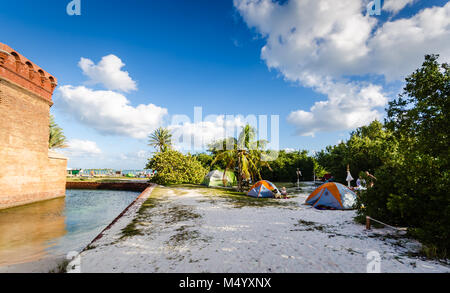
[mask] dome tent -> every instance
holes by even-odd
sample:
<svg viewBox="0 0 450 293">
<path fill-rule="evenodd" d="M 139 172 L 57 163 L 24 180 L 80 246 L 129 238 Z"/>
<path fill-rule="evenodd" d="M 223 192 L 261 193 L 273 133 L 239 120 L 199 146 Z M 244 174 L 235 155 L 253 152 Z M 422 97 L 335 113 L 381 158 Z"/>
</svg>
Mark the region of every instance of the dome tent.
<svg viewBox="0 0 450 293">
<path fill-rule="evenodd" d="M 346 186 L 339 183 L 326 183 L 320 186 L 310 194 L 304 203 L 311 205 L 316 208 L 323 208 L 344 210 L 353 208 L 356 202 L 356 194 Z"/>
<path fill-rule="evenodd" d="M 206 175 L 201 185 L 205 185 L 209 187 L 224 187 L 223 180 L 224 171 L 220 170 L 213 170 Z M 231 187 L 237 184 L 235 174 L 231 171 L 227 171 L 226 174 L 227 186 Z"/>
<path fill-rule="evenodd" d="M 268 181 L 264 180 L 258 182 L 252 186 L 247 194 L 249 196 L 259 198 L 272 198 L 274 197 L 273 190 L 278 190 L 276 186 L 272 183 Z"/>
</svg>

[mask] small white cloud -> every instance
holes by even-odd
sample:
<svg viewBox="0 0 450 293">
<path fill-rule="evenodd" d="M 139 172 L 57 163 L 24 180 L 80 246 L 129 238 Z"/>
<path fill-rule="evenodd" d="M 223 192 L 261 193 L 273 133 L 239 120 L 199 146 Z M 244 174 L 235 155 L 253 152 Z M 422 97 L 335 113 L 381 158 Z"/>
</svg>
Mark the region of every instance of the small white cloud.
<svg viewBox="0 0 450 293">
<path fill-rule="evenodd" d="M 69 157 L 90 157 L 102 154 L 102 153 L 101 149 L 97 146 L 96 142 L 87 140 L 75 139 L 70 139 L 67 144 L 69 146 L 65 149 L 60 150 L 60 153 L 61 152 Z"/>
<path fill-rule="evenodd" d="M 283 150 L 287 153 L 291 153 L 298 152 L 298 150 L 291 148 L 286 148 Z"/>
<path fill-rule="evenodd" d="M 394 14 L 396 14 L 401 10 L 408 5 L 410 5 L 418 1 L 416 0 L 384 0 L 383 9 L 383 10 L 391 12 Z"/>
<path fill-rule="evenodd" d="M 100 62 L 96 65 L 92 60 L 85 58 L 81 58 L 78 65 L 82 69 L 83 73 L 90 78 L 87 84 L 102 84 L 106 89 L 111 90 L 116 90 L 126 92 L 132 91 L 137 89 L 136 81 L 132 80 L 127 71 L 122 71 L 122 69 L 125 65 L 120 58 L 114 55 L 107 55 L 102 58 Z"/>
<path fill-rule="evenodd" d="M 68 85 L 58 88 L 61 100 L 57 105 L 73 116 L 79 121 L 84 124 L 94 128 L 101 133 L 128 136 L 139 139 L 145 138 L 156 128 L 162 125 L 164 116 L 168 113 L 167 109 L 159 107 L 153 104 L 141 104 L 136 107 L 131 106 L 129 100 L 123 95 L 119 93 L 111 91 L 97 91 L 81 86 L 76 87 Z"/>
<path fill-rule="evenodd" d="M 145 159 L 149 157 L 150 155 L 150 153 L 149 152 L 144 150 L 139 150 L 141 151 L 136 152 L 136 157 L 140 159 Z"/>
<path fill-rule="evenodd" d="M 119 158 L 122 160 L 141 161 L 148 159 L 151 155 L 150 152 L 143 150 L 138 150 L 140 151 L 127 153 L 125 154 L 123 153 L 119 155 Z"/>
</svg>

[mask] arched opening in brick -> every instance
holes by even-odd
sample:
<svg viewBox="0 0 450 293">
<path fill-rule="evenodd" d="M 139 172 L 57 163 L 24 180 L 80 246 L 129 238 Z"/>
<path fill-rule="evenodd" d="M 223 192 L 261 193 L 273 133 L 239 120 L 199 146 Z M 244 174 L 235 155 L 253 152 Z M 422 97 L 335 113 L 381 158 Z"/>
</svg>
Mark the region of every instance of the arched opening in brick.
<svg viewBox="0 0 450 293">
<path fill-rule="evenodd" d="M 49 78 L 51 84 L 51 88 L 54 89 L 56 87 L 56 83 L 55 79 L 51 76 Z"/>
<path fill-rule="evenodd" d="M 41 85 L 44 85 L 45 79 L 46 81 L 45 73 L 40 69 L 39 68 L 38 72 L 40 76 L 40 79 Z"/>
<path fill-rule="evenodd" d="M 34 74 L 35 72 L 32 64 L 28 61 L 25 63 L 29 70 L 29 78 L 32 80 L 34 78 Z"/>
<path fill-rule="evenodd" d="M 19 56 L 16 52 L 11 52 L 11 54 L 15 59 L 16 66 L 16 70 L 17 72 L 20 71 L 20 68 L 22 64 L 21 60 Z"/>
</svg>

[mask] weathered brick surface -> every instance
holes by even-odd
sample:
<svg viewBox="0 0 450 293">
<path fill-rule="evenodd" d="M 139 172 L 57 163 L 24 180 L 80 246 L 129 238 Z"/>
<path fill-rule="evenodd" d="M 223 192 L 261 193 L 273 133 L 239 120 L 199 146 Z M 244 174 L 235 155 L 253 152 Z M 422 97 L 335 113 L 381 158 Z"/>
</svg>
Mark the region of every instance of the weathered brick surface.
<svg viewBox="0 0 450 293">
<path fill-rule="evenodd" d="M 65 184 L 67 160 L 59 156 L 49 154 L 48 147 L 49 123 L 49 110 L 52 104 L 51 96 L 56 85 L 56 79 L 24 57 L 17 53 L 7 46 L 0 43 L 0 209 L 58 197 L 65 195 Z M 29 69 L 34 68 L 39 78 Z M 23 69 L 22 63 L 27 66 L 27 70 Z"/>
</svg>

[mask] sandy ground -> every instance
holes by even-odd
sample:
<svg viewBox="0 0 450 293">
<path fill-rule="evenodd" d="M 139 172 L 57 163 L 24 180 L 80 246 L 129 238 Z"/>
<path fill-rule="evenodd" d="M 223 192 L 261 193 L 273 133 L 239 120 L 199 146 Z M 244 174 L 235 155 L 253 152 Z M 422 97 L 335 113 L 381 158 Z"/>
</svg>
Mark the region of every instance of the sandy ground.
<svg viewBox="0 0 450 293">
<path fill-rule="evenodd" d="M 171 272 L 194 273 L 202 272 L 221 273 L 272 273 L 323 272 L 351 272 L 366 273 L 368 267 L 383 272 L 450 272 L 450 267 L 444 264 L 411 256 L 407 253 L 417 251 L 421 245 L 415 241 L 403 237 L 396 232 L 386 229 L 375 229 L 367 232 L 364 226 L 353 223 L 354 211 L 321 211 L 302 204 L 313 188 L 307 185 L 296 197 L 286 200 L 272 200 L 263 205 L 247 204 L 221 196 L 211 195 L 211 189 L 179 189 L 159 187 L 154 190 L 151 198 L 155 198 L 152 206 L 139 216 L 136 208 L 130 211 L 87 250 L 80 254 L 80 272 Z M 123 237 L 122 231 L 134 218 L 141 235 Z M 380 255 L 380 262 L 376 261 L 376 255 Z"/>
</svg>

